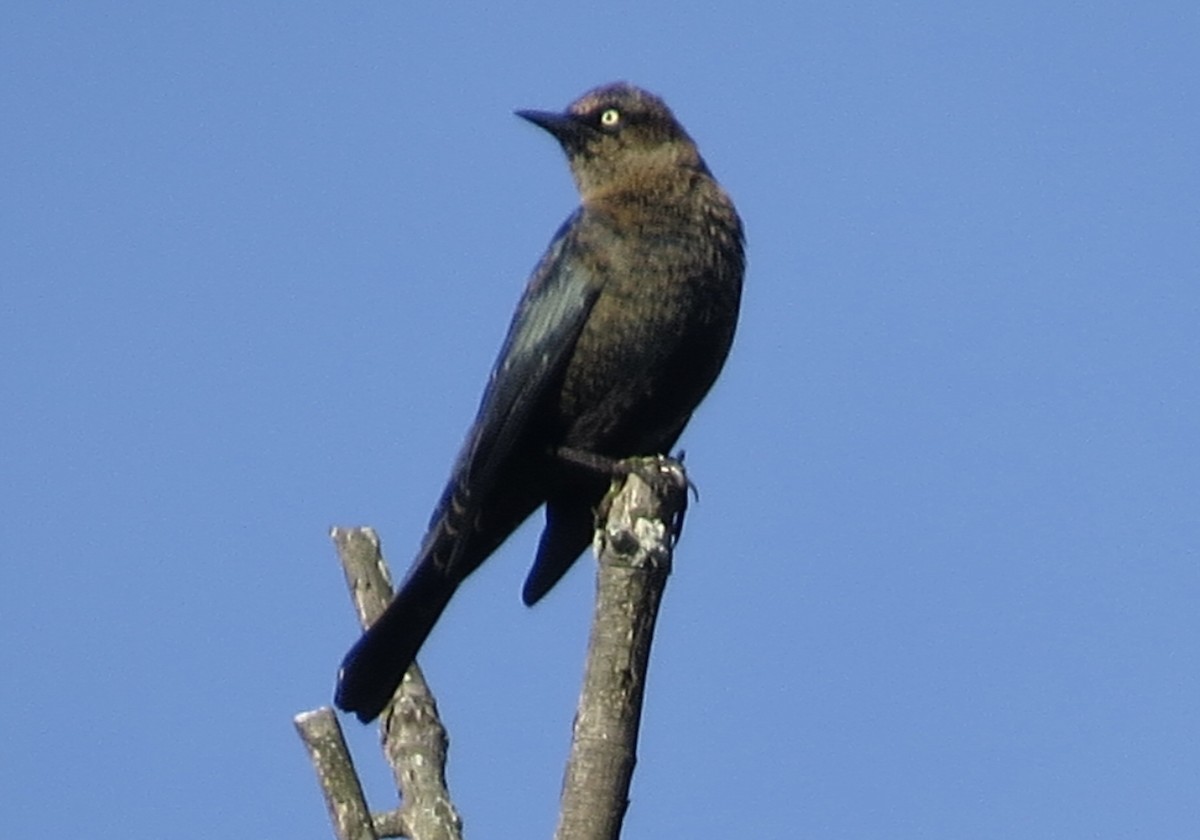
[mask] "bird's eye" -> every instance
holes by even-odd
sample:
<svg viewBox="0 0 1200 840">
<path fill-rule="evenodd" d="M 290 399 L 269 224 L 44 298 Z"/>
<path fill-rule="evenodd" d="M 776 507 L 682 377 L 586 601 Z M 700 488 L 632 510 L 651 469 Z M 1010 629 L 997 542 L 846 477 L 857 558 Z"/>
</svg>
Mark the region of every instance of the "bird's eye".
<svg viewBox="0 0 1200 840">
<path fill-rule="evenodd" d="M 603 111 L 600 116 L 600 124 L 605 127 L 610 128 L 614 127 L 620 122 L 621 116 L 620 112 L 614 108 L 610 108 Z"/>
</svg>

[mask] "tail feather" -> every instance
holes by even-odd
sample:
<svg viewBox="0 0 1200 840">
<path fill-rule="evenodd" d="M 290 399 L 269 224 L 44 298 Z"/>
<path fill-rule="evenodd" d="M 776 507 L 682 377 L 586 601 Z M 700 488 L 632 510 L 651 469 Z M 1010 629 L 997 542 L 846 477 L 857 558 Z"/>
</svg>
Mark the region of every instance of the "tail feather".
<svg viewBox="0 0 1200 840">
<path fill-rule="evenodd" d="M 587 501 L 571 500 L 550 500 L 546 507 L 546 526 L 541 538 L 535 561 L 527 577 L 522 593 L 523 602 L 528 606 L 533 606 L 557 583 L 591 542 L 594 529 L 593 505 Z"/>
<path fill-rule="evenodd" d="M 430 562 L 421 562 L 414 567 L 385 611 L 371 626 L 345 656 L 340 670 L 335 702 L 340 709 L 355 713 L 361 722 L 367 723 L 379 716 L 391 700 L 404 675 L 457 588 L 458 581 L 447 577 Z"/>
</svg>

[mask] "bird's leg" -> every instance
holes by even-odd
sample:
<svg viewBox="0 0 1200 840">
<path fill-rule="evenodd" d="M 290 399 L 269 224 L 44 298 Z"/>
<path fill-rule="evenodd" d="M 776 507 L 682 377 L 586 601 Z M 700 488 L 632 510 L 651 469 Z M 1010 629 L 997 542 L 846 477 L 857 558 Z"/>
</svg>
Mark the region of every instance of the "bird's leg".
<svg viewBox="0 0 1200 840">
<path fill-rule="evenodd" d="M 563 446 L 555 450 L 555 456 L 566 463 L 583 468 L 589 471 L 613 478 L 623 477 L 629 474 L 630 468 L 625 462 L 589 451 Z"/>
</svg>

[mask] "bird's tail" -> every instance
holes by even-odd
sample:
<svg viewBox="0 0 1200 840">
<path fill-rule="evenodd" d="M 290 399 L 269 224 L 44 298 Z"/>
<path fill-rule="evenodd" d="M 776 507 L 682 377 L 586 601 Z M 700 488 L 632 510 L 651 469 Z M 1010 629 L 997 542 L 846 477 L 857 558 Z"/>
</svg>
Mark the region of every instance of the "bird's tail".
<svg viewBox="0 0 1200 840">
<path fill-rule="evenodd" d="M 386 610 L 361 637 L 343 659 L 334 702 L 342 710 L 354 713 L 365 724 L 378 717 L 391 700 L 405 673 L 457 588 L 458 581 L 445 575 L 426 558 L 412 569 Z"/>
</svg>

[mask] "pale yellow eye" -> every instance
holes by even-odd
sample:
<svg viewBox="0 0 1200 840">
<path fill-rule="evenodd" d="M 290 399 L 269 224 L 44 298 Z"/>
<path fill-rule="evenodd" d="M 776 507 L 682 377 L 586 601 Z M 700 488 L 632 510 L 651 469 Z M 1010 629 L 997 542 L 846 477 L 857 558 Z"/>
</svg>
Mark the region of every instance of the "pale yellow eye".
<svg viewBox="0 0 1200 840">
<path fill-rule="evenodd" d="M 600 123 L 606 127 L 614 127 L 619 123 L 621 116 L 619 111 L 613 107 L 602 112 L 600 119 Z"/>
</svg>

